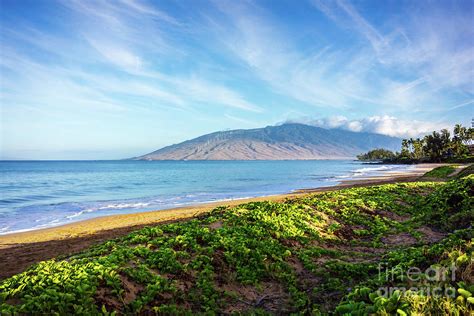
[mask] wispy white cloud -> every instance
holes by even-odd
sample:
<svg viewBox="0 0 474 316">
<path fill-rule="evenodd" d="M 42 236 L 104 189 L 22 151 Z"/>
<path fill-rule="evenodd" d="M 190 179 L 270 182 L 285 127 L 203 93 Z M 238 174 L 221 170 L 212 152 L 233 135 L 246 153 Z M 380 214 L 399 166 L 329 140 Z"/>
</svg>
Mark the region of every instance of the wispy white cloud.
<svg viewBox="0 0 474 316">
<path fill-rule="evenodd" d="M 87 109 L 97 111 L 124 111 L 126 107 L 121 106 L 119 102 L 105 94 L 95 87 L 78 83 L 72 77 L 67 75 L 71 71 L 66 71 L 63 67 L 56 66 L 44 65 L 31 59 L 17 52 L 11 51 L 3 51 L 0 55 L 0 65 L 14 73 L 16 78 L 15 82 L 9 82 L 3 87 L 10 91 L 7 104 L 22 104 L 29 105 L 46 106 L 47 110 L 51 112 L 51 107 L 61 106 L 63 111 L 67 111 L 76 106 L 76 110 L 80 111 Z"/>
<path fill-rule="evenodd" d="M 140 57 L 126 49 L 118 46 L 112 45 L 101 40 L 97 40 L 89 38 L 87 39 L 91 46 L 95 49 L 108 61 L 116 65 L 125 69 L 137 70 L 141 68 L 142 64 L 142 61 Z"/>
<path fill-rule="evenodd" d="M 297 100 L 317 106 L 324 106 L 339 107 L 344 106 L 346 99 L 344 95 L 327 89 L 329 82 L 325 76 L 329 74 L 336 61 L 334 55 L 325 47 L 319 49 L 310 57 L 297 52 L 290 39 L 283 36 L 278 27 L 266 17 L 266 12 L 255 5 L 245 6 L 244 3 L 218 2 L 217 6 L 224 15 L 223 20 L 213 20 L 213 25 L 221 25 L 214 30 L 219 41 L 263 80 L 271 85 L 275 92 L 288 95 Z"/>
<path fill-rule="evenodd" d="M 232 115 L 228 114 L 224 114 L 224 118 L 225 117 L 231 120 L 240 124 L 243 124 L 243 126 L 248 127 L 262 127 L 258 123 L 253 121 Z"/>
<path fill-rule="evenodd" d="M 383 114 L 382 108 L 397 111 L 435 110 L 445 107 L 453 93 L 472 93 L 474 89 L 473 75 L 474 67 L 474 50 L 473 43 L 460 43 L 461 39 L 465 39 L 465 34 L 456 34 L 452 28 L 459 24 L 462 30 L 474 35 L 473 30 L 468 30 L 466 22 L 456 16 L 449 20 L 436 20 L 430 14 L 413 18 L 409 16 L 401 24 L 391 21 L 387 21 L 388 32 L 382 32 L 373 25 L 349 1 L 340 0 L 336 1 L 313 1 L 314 6 L 349 34 L 355 30 L 362 40 L 356 50 L 325 45 L 314 47 L 315 54 L 302 53 L 293 38 L 286 36 L 284 28 L 274 22 L 270 13 L 254 4 L 247 6 L 243 3 L 218 2 L 217 6 L 225 15 L 225 22 L 213 20 L 213 25 L 220 25 L 216 35 L 229 50 L 263 80 L 271 85 L 274 91 L 311 105 L 328 108 L 355 109 L 362 103 L 376 112 Z M 370 45 L 364 45 L 364 41 Z"/>
<path fill-rule="evenodd" d="M 469 100 L 453 106 L 446 110 L 446 111 L 450 111 L 464 107 L 469 105 L 474 104 L 474 99 L 470 99 L 472 100 Z M 473 112 L 474 114 L 474 109 Z"/>
<path fill-rule="evenodd" d="M 262 79 L 271 85 L 275 92 L 286 95 L 298 100 L 314 106 L 337 108 L 347 107 L 353 99 L 371 99 L 363 94 L 369 88 L 361 83 L 361 68 L 355 69 L 357 64 L 370 67 L 371 61 L 361 55 L 354 58 L 348 58 L 347 54 L 327 46 L 316 48 L 313 54 L 309 55 L 299 52 L 292 39 L 284 36 L 279 26 L 274 24 L 263 9 L 257 8 L 253 4 L 250 8 L 240 4 L 218 2 L 218 7 L 225 15 L 226 23 L 230 21 L 231 25 L 218 30 L 217 36 L 229 50 L 245 63 Z M 215 25 L 220 21 L 214 21 Z"/>
<path fill-rule="evenodd" d="M 129 9 L 133 9 L 134 10 L 139 14 L 143 14 L 150 15 L 171 24 L 177 25 L 181 25 L 181 23 L 177 20 L 168 14 L 154 7 L 149 6 L 139 1 L 133 0 L 121 0 L 122 3 L 126 5 Z"/>
<path fill-rule="evenodd" d="M 415 82 L 427 82 L 430 86 L 430 90 L 436 92 L 444 88 L 454 88 L 473 93 L 474 89 L 473 77 L 474 73 L 474 50 L 472 36 L 474 32 L 472 28 L 472 18 L 467 17 L 461 12 L 450 12 L 451 15 L 449 19 L 427 6 L 423 15 L 414 14 L 405 16 L 402 24 L 391 25 L 390 33 L 384 34 L 379 31 L 361 15 L 355 7 L 345 0 L 339 0 L 323 4 L 319 1 L 313 1 L 316 7 L 330 18 L 358 33 L 368 40 L 373 48 L 380 63 L 384 66 L 403 70 L 413 78 L 415 75 Z"/>
<path fill-rule="evenodd" d="M 244 111 L 263 112 L 262 108 L 247 100 L 245 96 L 222 83 L 214 82 L 207 74 L 191 71 L 184 73 L 163 74 L 157 71 L 157 63 L 163 59 L 179 61 L 181 46 L 171 38 L 166 37 L 161 29 L 172 28 L 178 33 L 183 31 L 184 24 L 165 12 L 142 2 L 130 0 L 96 2 L 82 1 L 67 1 L 61 2 L 71 15 L 72 22 L 69 26 L 75 28 L 79 27 L 74 37 L 68 40 L 27 27 L 16 30 L 7 30 L 11 38 L 24 41 L 53 55 L 61 54 L 61 61 L 46 64 L 35 60 L 35 56 L 6 49 L 2 51 L 2 61 L 19 80 L 13 85 L 18 97 L 21 91 L 28 89 L 29 93 L 21 98 L 38 101 L 40 95 L 45 99 L 52 97 L 50 101 L 59 100 L 59 95 L 69 96 L 69 99 L 87 101 L 91 105 L 119 104 L 126 108 L 134 107 L 129 98 L 122 100 L 116 94 L 139 97 L 151 107 L 170 108 L 204 113 L 201 104 L 213 105 L 217 108 L 231 108 Z M 79 62 L 71 51 L 72 46 L 84 57 Z M 59 89 L 60 93 L 49 95 L 53 88 Z M 101 66 L 100 74 L 95 71 L 88 71 Z"/>
<path fill-rule="evenodd" d="M 335 22 L 342 25 L 349 26 L 351 30 L 355 30 L 362 35 L 368 40 L 375 51 L 380 54 L 387 50 L 388 46 L 387 39 L 361 15 L 357 11 L 350 2 L 344 0 L 330 1 L 325 2 L 318 0 L 314 0 L 313 4 Z M 345 22 L 348 17 L 353 23 L 348 24 Z M 337 6 L 340 10 L 333 8 Z M 344 13 L 344 17 L 341 13 Z"/>
<path fill-rule="evenodd" d="M 247 111 L 258 112 L 263 112 L 262 108 L 247 101 L 239 94 L 229 88 L 199 79 L 194 77 L 189 79 L 179 79 L 175 81 L 185 94 L 191 97 L 192 99 L 207 103 L 212 103 L 231 107 Z"/>
</svg>

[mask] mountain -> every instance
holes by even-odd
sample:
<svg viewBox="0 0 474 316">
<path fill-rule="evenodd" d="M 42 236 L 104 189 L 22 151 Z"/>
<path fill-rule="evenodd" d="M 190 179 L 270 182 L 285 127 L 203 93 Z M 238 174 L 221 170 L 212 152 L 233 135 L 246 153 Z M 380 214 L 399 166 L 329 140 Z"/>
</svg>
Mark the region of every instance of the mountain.
<svg viewBox="0 0 474 316">
<path fill-rule="evenodd" d="M 165 147 L 145 155 L 133 158 L 137 160 L 294 160 L 352 158 L 359 154 L 375 148 L 383 148 L 391 150 L 400 150 L 401 139 L 379 134 L 360 132 L 354 132 L 338 129 L 326 129 L 302 124 L 292 123 L 275 126 L 269 126 L 264 128 L 224 131 L 208 134 L 177 144 Z"/>
</svg>

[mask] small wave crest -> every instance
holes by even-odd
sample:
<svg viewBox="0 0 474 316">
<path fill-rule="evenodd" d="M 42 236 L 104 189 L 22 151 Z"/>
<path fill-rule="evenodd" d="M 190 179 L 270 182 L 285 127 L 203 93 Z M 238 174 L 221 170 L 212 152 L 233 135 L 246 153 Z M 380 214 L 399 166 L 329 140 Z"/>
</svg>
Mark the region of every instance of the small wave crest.
<svg viewBox="0 0 474 316">
<path fill-rule="evenodd" d="M 130 203 L 116 203 L 108 204 L 104 206 L 98 207 L 97 210 L 115 209 L 134 208 L 140 208 L 149 206 L 152 203 L 146 202 L 134 202 Z"/>
<path fill-rule="evenodd" d="M 119 202 L 117 203 L 111 203 L 101 206 L 93 207 L 84 209 L 66 217 L 67 219 L 71 220 L 84 214 L 99 211 L 106 210 L 110 210 L 133 209 L 138 209 L 145 208 L 153 204 L 150 202 L 133 202 L 129 203 L 123 202 Z"/>
<path fill-rule="evenodd" d="M 388 165 L 382 165 L 384 166 L 365 167 L 357 169 L 354 170 L 349 173 L 341 175 L 339 175 L 333 178 L 339 179 L 343 179 L 362 178 L 368 176 L 377 176 L 382 174 L 386 172 L 392 172 L 399 169 L 405 169 L 409 170 L 411 168 L 410 166 Z"/>
<path fill-rule="evenodd" d="M 380 171 L 384 171 L 393 169 L 393 167 L 385 166 L 381 166 L 377 167 L 367 167 L 354 170 L 353 174 L 358 174 L 362 175 L 366 174 Z"/>
</svg>

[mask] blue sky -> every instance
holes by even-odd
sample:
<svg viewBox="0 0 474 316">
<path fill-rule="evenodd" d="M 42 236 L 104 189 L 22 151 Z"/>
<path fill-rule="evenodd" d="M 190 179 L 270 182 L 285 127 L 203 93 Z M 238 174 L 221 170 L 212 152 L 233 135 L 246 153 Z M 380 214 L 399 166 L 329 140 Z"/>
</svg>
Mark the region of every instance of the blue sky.
<svg viewBox="0 0 474 316">
<path fill-rule="evenodd" d="M 146 153 L 166 145 L 218 130 L 261 127 L 291 121 L 358 131 L 369 131 L 398 136 L 414 136 L 457 123 L 469 125 L 474 113 L 474 1 L 294 1 L 290 0 L 254 1 L 148 1 L 140 0 L 88 1 L 32 1 L 0 0 L 0 89 L 1 159 L 98 159 L 123 158 Z"/>
</svg>

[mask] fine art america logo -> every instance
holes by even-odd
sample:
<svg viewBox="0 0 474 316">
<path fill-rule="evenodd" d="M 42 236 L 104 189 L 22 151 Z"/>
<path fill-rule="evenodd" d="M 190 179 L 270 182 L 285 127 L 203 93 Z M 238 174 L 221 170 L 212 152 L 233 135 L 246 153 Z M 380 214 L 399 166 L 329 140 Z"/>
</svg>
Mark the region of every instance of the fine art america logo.
<svg viewBox="0 0 474 316">
<path fill-rule="evenodd" d="M 441 266 L 432 266 L 426 269 L 421 269 L 418 267 L 413 266 L 406 269 L 398 268 L 390 268 L 386 265 L 380 263 L 378 267 L 379 276 L 379 280 L 384 280 L 388 283 L 392 283 L 396 281 L 406 281 L 409 285 L 409 287 L 386 286 L 378 288 L 378 295 L 385 297 L 390 297 L 396 290 L 404 294 L 408 291 L 417 292 L 426 296 L 439 296 L 456 297 L 456 289 L 448 284 L 452 282 L 456 281 L 456 272 L 457 268 L 455 264 L 447 267 Z"/>
</svg>

